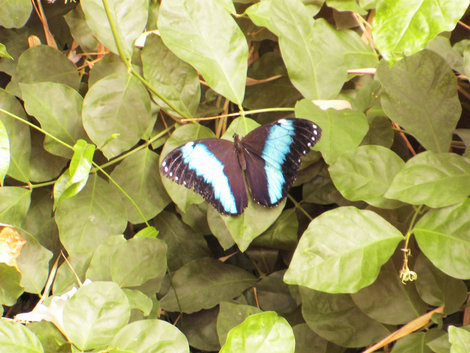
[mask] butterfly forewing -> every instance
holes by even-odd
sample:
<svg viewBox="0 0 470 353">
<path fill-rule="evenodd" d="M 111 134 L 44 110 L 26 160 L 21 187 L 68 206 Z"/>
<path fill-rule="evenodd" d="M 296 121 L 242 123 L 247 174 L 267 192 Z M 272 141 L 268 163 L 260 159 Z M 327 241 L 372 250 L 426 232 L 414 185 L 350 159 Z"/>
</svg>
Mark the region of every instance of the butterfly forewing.
<svg viewBox="0 0 470 353">
<path fill-rule="evenodd" d="M 261 126 L 251 132 L 241 140 L 246 162 L 246 172 L 247 182 L 253 199 L 262 205 L 270 207 L 278 204 L 287 194 L 294 181 L 301 162 L 300 158 L 307 153 L 310 149 L 319 139 L 321 135 L 321 129 L 311 121 L 303 119 L 282 119 L 271 124 Z"/>
<path fill-rule="evenodd" d="M 201 195 L 221 213 L 235 215 L 241 214 L 248 203 L 246 187 L 233 142 L 220 139 L 203 139 L 186 143 L 169 153 L 163 161 L 160 168 L 163 175 L 171 179 L 175 182 L 193 190 Z"/>
</svg>

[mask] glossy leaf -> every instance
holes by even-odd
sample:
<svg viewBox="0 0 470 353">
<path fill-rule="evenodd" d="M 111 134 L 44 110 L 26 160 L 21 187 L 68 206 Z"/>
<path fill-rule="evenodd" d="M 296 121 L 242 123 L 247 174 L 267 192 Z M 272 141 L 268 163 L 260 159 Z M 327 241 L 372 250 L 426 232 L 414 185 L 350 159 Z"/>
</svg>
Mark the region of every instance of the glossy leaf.
<svg viewBox="0 0 470 353">
<path fill-rule="evenodd" d="M 423 300 L 428 304 L 434 306 L 439 306 L 444 305 L 445 313 L 447 314 L 451 314 L 458 311 L 466 300 L 467 292 L 466 286 L 463 281 L 446 275 L 434 266 L 432 264 L 422 253 L 417 258 L 415 263 L 414 270 L 419 275 L 419 280 L 415 282 L 418 292 Z"/>
<path fill-rule="evenodd" d="M 342 154 L 359 146 L 359 145 L 369 129 L 367 119 L 363 113 L 357 112 L 350 110 L 345 110 L 339 111 L 330 109 L 326 111 L 321 110 L 311 102 L 307 100 L 302 100 L 297 103 L 295 108 L 296 116 L 312 120 L 322 128 L 322 136 L 319 142 L 315 145 L 314 150 L 322 151 L 322 156 L 328 164 L 332 164 Z"/>
<path fill-rule="evenodd" d="M 109 49 L 116 54 L 120 54 L 119 53 L 115 40 L 119 42 L 127 58 L 131 57 L 135 40 L 144 30 L 148 14 L 148 0 L 139 0 L 130 2 L 126 1 L 112 0 L 106 0 L 107 10 L 106 12 L 104 4 L 101 0 L 88 0 L 81 3 L 81 6 L 85 15 L 87 23 L 97 38 Z M 113 21 L 116 38 L 114 38 L 110 22 Z M 109 15 L 111 19 L 107 19 Z"/>
<path fill-rule="evenodd" d="M 395 122 L 404 128 L 406 132 L 412 135 L 427 149 L 436 152 L 448 152 L 454 130 L 460 117 L 461 111 L 457 90 L 457 81 L 451 69 L 442 58 L 433 52 L 424 50 L 399 62 L 391 68 L 384 61 L 378 66 L 376 76 L 382 86 L 383 90 L 381 101 L 385 113 Z"/>
<path fill-rule="evenodd" d="M 458 20 L 462 17 L 469 4 L 469 0 L 460 0 L 456 1 L 440 0 L 435 1 L 431 0 L 397 0 L 395 1 L 382 1 L 378 3 L 376 16 L 374 18 L 373 31 L 374 41 L 382 55 L 386 60 L 395 61 L 406 55 L 412 55 L 425 47 L 428 42 L 441 32 L 449 31 L 453 30 L 456 25 Z"/>
<path fill-rule="evenodd" d="M 101 349 L 107 346 L 118 331 L 127 324 L 130 316 L 130 309 L 127 297 L 115 282 L 94 282 L 80 288 L 71 299 L 66 302 L 63 315 L 64 329 L 65 333 L 71 342 L 82 350 Z"/>
<path fill-rule="evenodd" d="M 352 207 L 341 207 L 324 213 L 312 221 L 300 240 L 284 278 L 286 283 L 305 286 L 309 288 L 332 293 L 353 293 L 375 281 L 383 264 L 387 261 L 394 252 L 398 243 L 403 240 L 403 236 L 396 228 L 372 211 L 362 210 Z"/>
<path fill-rule="evenodd" d="M 160 230 L 159 238 L 166 242 L 168 249 L 168 257 L 167 255 L 168 266 L 171 271 L 175 271 L 176 270 L 185 264 L 195 259 L 209 256 L 210 252 L 205 239 L 201 234 L 193 230 L 179 219 L 175 214 L 164 211 L 153 220 L 153 224 Z M 178 255 L 182 253 L 186 255 L 182 257 Z"/>
<path fill-rule="evenodd" d="M 59 202 L 78 194 L 86 184 L 90 171 L 92 165 L 95 146 L 87 143 L 85 140 L 79 139 L 73 148 L 74 152 L 69 167 L 56 182 L 54 186 L 54 193 L 55 207 Z"/>
<path fill-rule="evenodd" d="M 470 279 L 470 258 L 467 256 L 470 250 L 470 221 L 468 217 L 470 210 L 470 201 L 468 198 L 463 202 L 456 205 L 444 208 L 431 210 L 422 217 L 415 226 L 414 231 L 417 243 L 422 251 L 431 262 L 440 270 L 453 277 L 461 279 Z"/>
<path fill-rule="evenodd" d="M 21 122 L 4 113 L 0 112 L 0 119 L 5 127 L 9 139 L 10 153 L 10 163 L 8 171 L 8 175 L 17 180 L 25 182 L 29 181 L 30 171 L 31 140 L 29 128 Z M 0 108 L 21 118 L 26 119 L 26 115 L 23 108 L 17 99 L 2 89 L 0 89 Z"/>
<path fill-rule="evenodd" d="M 172 274 L 172 287 L 167 294 L 160 302 L 162 309 L 169 311 L 181 311 L 186 313 L 190 313 L 213 307 L 223 301 L 229 300 L 239 295 L 246 289 L 254 285 L 256 280 L 253 275 L 238 267 L 226 264 L 211 258 L 204 258 L 194 260 L 183 266 Z M 178 300 L 176 299 L 175 292 L 177 296 Z"/>
<path fill-rule="evenodd" d="M 273 311 L 251 315 L 241 324 L 229 331 L 226 342 L 219 353 L 252 352 L 271 352 L 294 353 L 295 349 L 295 338 L 291 327 L 285 319 L 279 316 Z"/>
<path fill-rule="evenodd" d="M 29 208 L 31 197 L 31 191 L 25 188 L 10 186 L 6 187 L 0 187 L 0 223 L 9 224 L 15 226 L 21 226 L 24 219 Z"/>
<path fill-rule="evenodd" d="M 65 200 L 58 205 L 55 218 L 59 229 L 60 240 L 67 250 L 69 254 L 86 255 L 91 257 L 90 249 L 93 249 L 109 236 L 122 233 L 126 227 L 127 223 L 127 214 L 118 190 L 99 177 L 94 175 L 88 182 L 86 186 L 79 194 L 72 198 Z"/>
<path fill-rule="evenodd" d="M 40 83 L 20 83 L 22 93 L 22 97 L 25 103 L 26 111 L 37 119 L 45 131 L 64 142 L 72 146 L 75 144 L 78 139 L 86 138 L 86 134 L 82 126 L 81 117 L 82 97 L 78 92 L 68 86 L 59 83 L 45 82 Z M 71 157 L 72 151 L 46 135 L 44 142 L 44 147 L 48 152 L 65 157 Z"/>
<path fill-rule="evenodd" d="M 467 352 L 470 348 L 470 331 L 451 325 L 448 330 L 449 336 L 449 341 L 452 345 L 449 353 L 463 353 Z"/>
<path fill-rule="evenodd" d="M 405 164 L 401 158 L 391 150 L 381 146 L 365 145 L 367 146 L 361 146 L 351 152 L 343 154 L 329 168 L 330 175 L 336 187 L 346 199 L 353 201 L 365 201 L 374 206 L 384 208 L 395 208 L 402 205 L 398 202 L 386 199 L 383 196 L 391 184 L 394 177 L 402 168 Z"/>
<path fill-rule="evenodd" d="M 470 192 L 470 185 L 469 181 L 470 173 L 470 160 L 464 157 L 451 153 L 435 153 L 430 151 L 426 151 L 415 156 L 406 162 L 405 166 L 394 178 L 388 190 L 385 194 L 385 197 L 398 200 L 415 205 L 424 204 L 433 208 L 444 207 L 458 203 L 466 199 Z"/>
<path fill-rule="evenodd" d="M 122 328 L 114 337 L 109 347 L 111 352 L 115 352 L 115 348 L 127 352 L 146 353 L 181 353 L 190 352 L 188 343 L 186 337 L 173 325 L 165 321 L 159 320 L 144 320 L 133 322 Z"/>
<path fill-rule="evenodd" d="M 111 176 L 120 186 L 134 201 L 139 207 L 145 219 L 137 211 L 135 206 L 127 199 L 125 201 L 128 214 L 128 220 L 132 223 L 138 224 L 153 218 L 165 208 L 170 201 L 169 197 L 165 191 L 160 177 L 158 173 L 159 167 L 159 155 L 147 148 L 145 148 L 129 156 L 120 163 L 112 172 Z"/>
<path fill-rule="evenodd" d="M 8 28 L 20 28 L 24 26 L 29 18 L 33 9 L 32 4 L 29 0 L 18 0 L 16 1 L 3 1 L 0 5 L 0 26 Z"/>
<path fill-rule="evenodd" d="M 7 131 L 5 125 L 0 121 L 0 186 L 3 186 L 3 182 L 6 175 L 8 171 L 10 164 L 10 144 Z"/>
<path fill-rule="evenodd" d="M 200 72 L 207 83 L 212 89 L 237 104 L 242 104 L 245 90 L 248 52 L 248 47 L 246 39 L 238 26 L 223 4 L 217 1 L 201 0 L 196 2 L 189 0 L 167 0 L 162 2 L 159 12 L 158 25 L 163 42 L 174 54 L 194 67 Z M 217 33 L 216 38 L 212 35 Z"/>
<path fill-rule="evenodd" d="M 388 329 L 382 324 L 372 319 L 357 308 L 349 295 L 341 294 L 330 294 L 311 290 L 300 286 L 300 292 L 302 300 L 302 315 L 309 327 L 321 337 L 338 345 L 346 347 L 360 347 L 369 345 L 378 341 L 390 333 Z"/>
<path fill-rule="evenodd" d="M 0 345 L 2 348 L 2 353 L 44 353 L 44 350 L 39 339 L 32 331 L 22 324 L 5 320 L 0 320 Z"/>
<path fill-rule="evenodd" d="M 154 35 L 148 37 L 141 55 L 142 59 L 144 76 L 153 87 L 174 106 L 187 117 L 195 116 L 199 104 L 200 96 L 200 86 L 198 74 L 191 66 L 174 55 L 163 43 L 160 37 Z M 162 100 L 158 96 L 153 95 L 154 100 L 165 110 L 169 111 L 172 115 L 181 116 L 171 108 Z"/>
<path fill-rule="evenodd" d="M 272 1 L 270 9 L 271 22 L 276 29 L 275 31 L 279 36 L 279 46 L 291 80 L 294 85 L 306 99 L 328 99 L 336 96 L 347 79 L 347 74 L 343 56 L 338 53 L 342 48 L 337 32 L 324 20 L 314 21 L 300 0 L 283 0 L 281 1 Z"/>
<path fill-rule="evenodd" d="M 142 83 L 132 75 L 120 74 L 116 74 L 106 77 L 99 81 L 90 88 L 83 102 L 83 125 L 89 137 L 103 152 L 107 158 L 112 158 L 133 147 L 145 133 L 154 123 L 155 119 L 151 115 L 149 95 Z M 133 116 L 131 124 L 129 118 Z"/>
<path fill-rule="evenodd" d="M 17 268 L 6 264 L 2 261 L 0 264 L 0 275 L 2 279 L 2 284 L 0 287 L 0 302 L 2 305 L 13 306 L 16 302 L 19 297 L 24 291 L 24 289 L 21 285 L 21 274 Z M 0 320 L 0 325 L 4 321 Z M 0 335 L 1 338 L 1 332 Z"/>
<path fill-rule="evenodd" d="M 66 58 L 61 52 L 49 46 L 43 45 L 34 46 L 23 52 L 19 58 L 15 78 L 18 82 L 25 83 L 52 82 L 65 84 L 76 90 L 79 88 L 80 78 L 76 68 L 71 61 Z"/>
<path fill-rule="evenodd" d="M 228 302 L 222 302 L 219 306 L 219 312 L 217 318 L 217 332 L 219 340 L 221 347 L 226 341 L 228 333 L 233 327 L 237 326 L 242 323 L 245 319 L 251 315 L 263 312 L 255 306 L 236 304 Z"/>
</svg>

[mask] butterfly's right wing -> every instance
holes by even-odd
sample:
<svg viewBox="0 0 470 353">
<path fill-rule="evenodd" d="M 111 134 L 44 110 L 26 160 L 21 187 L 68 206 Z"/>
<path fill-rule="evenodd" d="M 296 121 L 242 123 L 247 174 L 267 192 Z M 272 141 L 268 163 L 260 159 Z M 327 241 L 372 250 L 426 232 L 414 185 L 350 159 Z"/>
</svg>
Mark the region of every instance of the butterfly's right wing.
<svg viewBox="0 0 470 353">
<path fill-rule="evenodd" d="M 160 167 L 161 173 L 175 182 L 197 192 L 219 212 L 225 214 L 240 215 L 247 206 L 248 202 L 245 183 L 242 171 L 238 161 L 233 142 L 221 139 L 203 139 L 190 142 L 171 151 L 164 159 Z"/>
</svg>

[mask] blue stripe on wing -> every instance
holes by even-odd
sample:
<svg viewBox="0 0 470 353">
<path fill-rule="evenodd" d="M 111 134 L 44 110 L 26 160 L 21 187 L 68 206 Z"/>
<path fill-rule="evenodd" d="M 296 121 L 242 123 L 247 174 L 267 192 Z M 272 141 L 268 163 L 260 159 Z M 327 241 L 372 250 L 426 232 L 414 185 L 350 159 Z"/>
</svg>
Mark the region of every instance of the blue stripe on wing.
<svg viewBox="0 0 470 353">
<path fill-rule="evenodd" d="M 191 142 L 184 145 L 181 149 L 183 160 L 188 165 L 189 169 L 193 170 L 196 174 L 204 179 L 204 181 L 212 186 L 215 198 L 220 200 L 222 206 L 226 212 L 234 214 L 238 213 L 234 195 L 232 194 L 228 179 L 224 172 L 224 166 L 208 148 L 204 144 Z"/>
<path fill-rule="evenodd" d="M 282 166 L 286 159 L 286 155 L 289 153 L 291 145 L 293 141 L 293 136 L 295 133 L 295 129 L 292 120 L 279 120 L 278 123 L 273 125 L 270 130 L 262 153 L 262 156 L 265 161 L 265 169 L 267 180 L 267 188 L 270 200 L 272 204 L 276 204 L 279 200 L 283 198 L 283 186 L 286 181 L 282 170 Z"/>
</svg>

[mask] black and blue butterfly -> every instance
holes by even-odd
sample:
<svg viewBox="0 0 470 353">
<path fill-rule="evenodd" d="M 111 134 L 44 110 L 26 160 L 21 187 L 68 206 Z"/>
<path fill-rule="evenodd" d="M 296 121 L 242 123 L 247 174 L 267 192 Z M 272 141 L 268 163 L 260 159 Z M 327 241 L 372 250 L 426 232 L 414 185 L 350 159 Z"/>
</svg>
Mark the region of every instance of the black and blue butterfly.
<svg viewBox="0 0 470 353">
<path fill-rule="evenodd" d="M 171 151 L 164 159 L 160 167 L 161 173 L 175 182 L 193 190 L 203 196 L 206 201 L 213 205 L 218 212 L 229 215 L 240 215 L 248 205 L 248 199 L 243 171 L 246 175 L 246 181 L 253 199 L 258 203 L 267 207 L 277 206 L 286 196 L 296 177 L 297 171 L 301 163 L 301 159 L 321 137 L 321 128 L 309 120 L 292 118 L 294 119 L 283 119 L 258 127 L 241 139 L 235 133 L 233 142 L 222 139 L 203 139 L 189 142 Z"/>
</svg>

